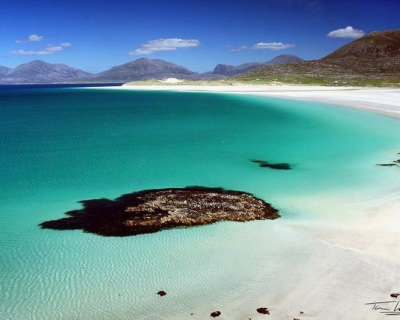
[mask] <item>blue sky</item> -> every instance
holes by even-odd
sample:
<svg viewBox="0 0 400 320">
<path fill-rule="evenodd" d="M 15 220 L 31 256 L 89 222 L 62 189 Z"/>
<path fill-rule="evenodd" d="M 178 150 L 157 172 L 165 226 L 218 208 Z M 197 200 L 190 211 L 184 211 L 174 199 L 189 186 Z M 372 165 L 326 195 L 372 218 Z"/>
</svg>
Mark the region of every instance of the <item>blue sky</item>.
<svg viewBox="0 0 400 320">
<path fill-rule="evenodd" d="M 0 65 L 11 67 L 36 59 L 40 59 L 52 63 L 60 62 L 92 72 L 98 72 L 141 57 L 164 59 L 184 66 L 196 71 L 209 71 L 218 63 L 237 64 L 254 61 L 266 61 L 280 54 L 295 54 L 305 59 L 318 59 L 358 36 L 377 30 L 400 29 L 400 0 L 394 0 L 267 0 L 261 1 L 249 0 L 243 1 L 229 0 L 176 1 L 160 0 L 152 1 L 56 0 L 21 0 L 3 2 L 1 6 L 0 33 Z"/>
</svg>

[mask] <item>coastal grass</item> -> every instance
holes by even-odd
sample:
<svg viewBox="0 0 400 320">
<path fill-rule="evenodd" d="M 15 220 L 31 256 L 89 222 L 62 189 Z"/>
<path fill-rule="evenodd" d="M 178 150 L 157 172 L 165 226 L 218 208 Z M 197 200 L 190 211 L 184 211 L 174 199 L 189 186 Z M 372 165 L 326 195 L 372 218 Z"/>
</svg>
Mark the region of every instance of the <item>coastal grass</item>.
<svg viewBox="0 0 400 320">
<path fill-rule="evenodd" d="M 156 86 L 160 85 L 173 87 L 177 85 L 200 86 L 228 86 L 251 85 L 310 85 L 333 86 L 348 86 L 371 87 L 400 87 L 400 79 L 373 79 L 357 78 L 345 79 L 330 77 L 318 77 L 296 76 L 267 76 L 258 78 L 248 77 L 233 78 L 214 80 L 184 80 L 176 84 L 172 83 L 168 83 L 155 79 L 143 81 L 134 81 L 126 83 L 126 85 L 147 86 Z"/>
</svg>

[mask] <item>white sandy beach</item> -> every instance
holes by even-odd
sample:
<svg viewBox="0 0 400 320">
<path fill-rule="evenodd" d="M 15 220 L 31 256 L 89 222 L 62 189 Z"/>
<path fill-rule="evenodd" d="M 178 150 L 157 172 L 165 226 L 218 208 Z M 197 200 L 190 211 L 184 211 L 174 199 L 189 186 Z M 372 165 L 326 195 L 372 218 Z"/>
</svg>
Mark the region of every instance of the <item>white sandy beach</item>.
<svg viewBox="0 0 400 320">
<path fill-rule="evenodd" d="M 340 105 L 388 115 L 394 117 L 400 118 L 400 88 L 379 88 L 357 87 L 337 87 L 317 86 L 295 85 L 235 85 L 227 86 L 223 85 L 219 86 L 213 86 L 201 85 L 197 86 L 189 85 L 178 85 L 124 85 L 121 87 L 111 87 L 109 88 L 132 90 L 156 90 L 195 92 L 215 92 L 237 94 L 249 94 L 311 101 Z"/>
<path fill-rule="evenodd" d="M 355 199 L 350 196 L 337 207 L 349 208 L 357 213 L 354 218 L 350 218 L 345 221 L 313 219 L 307 220 L 282 220 L 277 223 L 272 232 L 276 233 L 277 241 L 270 246 L 275 246 L 274 251 L 284 250 L 294 240 L 295 253 L 287 253 L 287 265 L 281 266 L 282 272 L 276 275 L 272 282 L 269 276 L 261 274 L 251 301 L 241 301 L 240 297 L 235 301 L 231 301 L 231 305 L 237 305 L 237 309 L 224 315 L 220 319 L 241 319 L 246 316 L 246 310 L 261 306 L 268 306 L 271 311 L 270 319 L 319 319 L 330 320 L 383 319 L 387 315 L 380 313 L 383 309 L 373 310 L 373 305 L 364 305 L 370 302 L 398 301 L 389 295 L 394 292 L 400 292 L 400 247 L 398 243 L 400 232 L 400 194 L 394 185 L 384 196 Z M 187 86 L 183 85 L 167 86 L 126 86 L 117 89 L 128 90 L 161 90 L 223 92 L 239 94 L 251 94 L 314 101 L 354 108 L 400 118 L 400 89 L 388 88 L 321 87 L 315 86 Z M 382 308 L 395 309 L 396 303 L 378 305 Z M 264 319 L 266 316 L 259 315 L 251 319 Z M 400 171 L 393 171 L 400 176 Z"/>
</svg>

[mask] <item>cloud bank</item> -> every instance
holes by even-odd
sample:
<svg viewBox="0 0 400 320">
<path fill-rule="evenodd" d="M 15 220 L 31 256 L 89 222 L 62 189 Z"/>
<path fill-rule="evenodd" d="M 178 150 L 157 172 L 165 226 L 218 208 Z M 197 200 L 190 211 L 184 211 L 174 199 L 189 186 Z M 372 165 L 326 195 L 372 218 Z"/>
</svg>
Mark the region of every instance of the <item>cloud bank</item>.
<svg viewBox="0 0 400 320">
<path fill-rule="evenodd" d="M 139 48 L 133 51 L 129 52 L 129 55 L 147 55 L 151 54 L 155 52 L 164 51 L 173 51 L 179 48 L 185 48 L 198 47 L 200 44 L 199 40 L 193 39 L 167 38 L 169 39 L 161 39 L 151 40 L 143 44 L 141 44 Z"/>
<path fill-rule="evenodd" d="M 11 54 L 18 55 L 50 55 L 55 53 L 56 52 L 64 51 L 64 49 L 71 46 L 71 43 L 65 42 L 66 43 L 61 43 L 57 45 L 49 45 L 45 47 L 39 49 L 33 50 L 28 50 L 22 49 L 10 51 Z"/>
<path fill-rule="evenodd" d="M 356 39 L 354 38 L 359 38 L 365 35 L 365 33 L 364 31 L 359 29 L 355 29 L 351 26 L 348 26 L 345 28 L 334 30 L 332 31 L 327 34 L 327 37 L 342 38 L 351 38 Z"/>
<path fill-rule="evenodd" d="M 41 36 L 36 34 L 32 34 L 30 35 L 29 35 L 27 39 L 23 40 L 16 40 L 15 43 L 18 44 L 26 43 L 31 42 L 41 42 L 39 41 L 43 40 L 44 36 Z"/>
<path fill-rule="evenodd" d="M 252 50 L 258 50 L 262 49 L 273 50 L 281 50 L 289 48 L 294 48 L 295 46 L 294 44 L 290 44 L 279 42 L 259 42 L 251 46 L 242 46 L 235 48 L 231 49 L 231 51 L 235 51 Z"/>
</svg>

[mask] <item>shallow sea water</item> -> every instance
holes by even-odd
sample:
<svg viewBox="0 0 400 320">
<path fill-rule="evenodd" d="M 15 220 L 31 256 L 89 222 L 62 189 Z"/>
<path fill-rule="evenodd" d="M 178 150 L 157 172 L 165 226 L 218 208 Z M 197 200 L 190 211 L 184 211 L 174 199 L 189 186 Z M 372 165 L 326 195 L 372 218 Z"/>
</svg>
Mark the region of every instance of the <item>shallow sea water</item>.
<svg viewBox="0 0 400 320">
<path fill-rule="evenodd" d="M 81 88 L 1 89 L 0 94 L 0 287 L 0 319 L 207 319 L 210 312 L 221 308 L 232 315 L 238 301 L 245 303 L 254 298 L 254 288 L 266 283 L 265 291 L 274 290 L 273 278 L 287 267 L 287 257 L 301 249 L 307 259 L 307 242 L 285 226 L 285 221 L 296 219 L 349 219 L 360 214 L 351 204 L 358 203 L 396 187 L 395 168 L 377 167 L 376 163 L 394 161 L 399 150 L 400 125 L 397 120 L 344 108 L 311 103 L 242 95 L 197 93 L 150 92 Z M 260 221 L 245 223 L 223 222 L 208 226 L 167 231 L 134 237 L 108 238 L 75 231 L 42 230 L 37 226 L 42 221 L 60 218 L 68 210 L 79 208 L 77 201 L 102 197 L 113 198 L 125 193 L 149 188 L 182 187 L 190 185 L 198 185 L 247 191 L 266 200 L 281 211 L 282 218 L 274 221 Z M 257 167 L 250 159 L 291 163 L 293 170 L 275 170 Z M 162 299 L 154 293 L 164 289 L 168 295 Z"/>
</svg>

